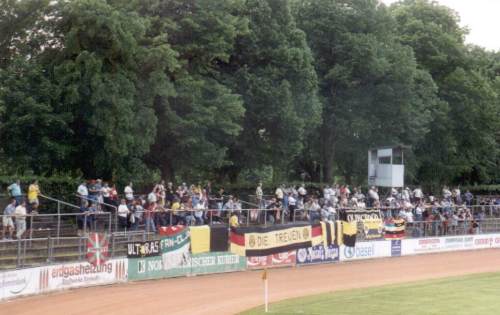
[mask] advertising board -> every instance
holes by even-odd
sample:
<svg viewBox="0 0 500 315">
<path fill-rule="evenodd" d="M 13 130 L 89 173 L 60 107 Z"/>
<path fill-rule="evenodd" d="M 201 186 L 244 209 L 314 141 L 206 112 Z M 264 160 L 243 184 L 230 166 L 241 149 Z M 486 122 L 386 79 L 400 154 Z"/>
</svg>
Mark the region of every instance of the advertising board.
<svg viewBox="0 0 500 315">
<path fill-rule="evenodd" d="M 391 240 L 391 256 L 396 257 L 401 256 L 402 246 L 402 241 L 400 240 Z"/>
<path fill-rule="evenodd" d="M 296 251 L 290 251 L 266 256 L 259 256 L 247 257 L 247 269 L 260 269 L 267 268 L 288 266 L 295 265 L 296 261 Z"/>
<path fill-rule="evenodd" d="M 348 247 L 344 245 L 340 246 L 340 261 L 344 261 L 366 259 L 386 257 L 391 257 L 391 241 L 384 240 L 382 241 L 356 242 L 355 247 Z"/>
<path fill-rule="evenodd" d="M 339 261 L 339 247 L 333 244 L 326 247 L 322 245 L 307 248 L 299 249 L 297 251 L 297 264 L 305 264 L 326 263 Z"/>
<path fill-rule="evenodd" d="M 1 272 L 0 275 L 0 300 L 12 298 L 25 295 L 35 294 L 39 293 L 39 268 L 30 268 L 28 269 L 24 269 L 11 271 Z"/>
<path fill-rule="evenodd" d="M 246 270 L 246 258 L 241 256 L 226 252 L 216 252 L 192 255 L 187 251 L 184 256 L 174 264 L 170 261 L 165 260 L 165 255 L 160 256 L 139 258 L 129 259 L 128 270 L 128 279 L 133 280 L 155 279 L 212 273 L 217 273 Z"/>
<path fill-rule="evenodd" d="M 45 292 L 73 288 L 116 283 L 127 281 L 127 259 L 111 259 L 100 265 L 95 266 L 87 262 L 65 264 L 41 267 L 39 273 L 39 284 L 40 292 Z"/>
<path fill-rule="evenodd" d="M 426 238 L 418 239 L 408 239 L 402 240 L 402 255 L 411 255 L 441 252 L 466 250 L 496 248 L 500 248 L 500 234 L 484 234 L 480 235 L 453 236 L 443 237 Z"/>
</svg>

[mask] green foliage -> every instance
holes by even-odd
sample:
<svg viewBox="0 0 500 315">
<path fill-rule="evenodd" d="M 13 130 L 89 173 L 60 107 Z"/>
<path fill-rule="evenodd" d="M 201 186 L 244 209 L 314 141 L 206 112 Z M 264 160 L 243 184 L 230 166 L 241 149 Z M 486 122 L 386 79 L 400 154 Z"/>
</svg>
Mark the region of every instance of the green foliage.
<svg viewBox="0 0 500 315">
<path fill-rule="evenodd" d="M 0 0 L 0 174 L 21 174 L 52 178 L 62 174 L 77 178 L 102 178 L 120 183 L 132 180 L 144 186 L 160 179 L 198 181 L 210 178 L 220 182 L 253 187 L 258 179 L 270 184 L 298 180 L 319 182 L 344 181 L 357 184 L 366 183 L 367 148 L 401 143 L 406 146 L 407 183 L 418 182 L 430 188 L 445 183 L 467 184 L 494 183 L 499 182 L 500 104 L 500 54 L 464 44 L 467 30 L 459 26 L 459 16 L 448 8 L 427 0 L 404 0 L 387 7 L 376 0 L 220 0 L 122 0 L 26 1 Z"/>
<path fill-rule="evenodd" d="M 324 181 L 333 180 L 334 168 L 349 181 L 366 177 L 366 152 L 369 147 L 402 143 L 410 146 L 416 144 L 427 132 L 430 109 L 436 102 L 436 88 L 431 78 L 425 71 L 419 70 L 411 49 L 398 43 L 393 28 L 394 21 L 384 6 L 379 6 L 377 1 L 320 1 L 316 2 L 302 1 L 296 3 L 296 10 L 300 27 L 305 30 L 311 48 L 315 54 L 317 71 L 320 77 L 320 88 L 324 109 L 324 121 L 318 132 L 322 137 L 311 150 L 319 150 Z"/>
<path fill-rule="evenodd" d="M 317 78 L 314 68 L 312 54 L 307 44 L 304 32 L 297 28 L 290 10 L 290 2 L 285 0 L 268 1 L 256 0 L 246 2 L 240 13 L 249 19 L 249 32 L 237 37 L 237 44 L 225 73 L 226 80 L 243 98 L 246 111 L 242 134 L 231 147 L 231 154 L 234 164 L 232 168 L 236 173 L 245 168 L 259 169 L 264 165 L 272 165 L 275 176 L 286 176 L 286 170 L 295 157 L 302 151 L 304 142 L 321 120 L 320 116 L 321 110 L 317 95 Z"/>
</svg>

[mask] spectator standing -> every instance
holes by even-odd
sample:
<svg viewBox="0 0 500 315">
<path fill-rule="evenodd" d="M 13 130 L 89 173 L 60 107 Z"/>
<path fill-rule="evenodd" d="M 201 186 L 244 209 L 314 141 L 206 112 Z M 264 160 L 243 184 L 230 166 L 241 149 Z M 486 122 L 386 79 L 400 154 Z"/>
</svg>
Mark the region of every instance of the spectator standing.
<svg viewBox="0 0 500 315">
<path fill-rule="evenodd" d="M 171 203 L 173 202 L 175 195 L 174 187 L 172 182 L 168 182 L 165 193 L 166 197 L 166 201 L 170 202 Z"/>
<path fill-rule="evenodd" d="M 124 189 L 125 198 L 127 202 L 132 202 L 134 199 L 133 183 L 131 181 Z"/>
<path fill-rule="evenodd" d="M 80 199 L 80 205 L 86 206 L 85 205 L 87 204 L 87 200 L 89 195 L 89 192 L 87 187 L 87 183 L 84 181 L 78 186 L 77 191 L 77 193 Z"/>
<path fill-rule="evenodd" d="M 16 235 L 17 239 L 21 239 L 23 235 L 26 230 L 26 216 L 27 212 L 26 207 L 26 202 L 22 200 L 21 204 L 16 207 L 14 212 L 16 224 Z"/>
<path fill-rule="evenodd" d="M 17 180 L 9 186 L 8 187 L 7 189 L 11 197 L 13 197 L 16 201 L 16 205 L 18 205 L 21 203 L 22 199 L 22 193 L 21 189 L 20 182 L 21 181 Z"/>
<path fill-rule="evenodd" d="M 96 186 L 96 180 L 92 179 L 89 184 L 87 188 L 88 188 L 88 195 L 89 201 L 90 203 L 99 201 L 98 200 L 98 192 Z"/>
<path fill-rule="evenodd" d="M 157 188 L 155 186 L 155 189 L 148 194 L 147 200 L 149 204 L 156 203 L 157 201 L 157 196 L 156 192 Z"/>
<path fill-rule="evenodd" d="M 108 205 L 112 204 L 111 197 L 111 188 L 107 182 L 104 182 L 103 186 L 101 190 L 101 194 L 103 199 L 104 204 L 105 202 L 104 208 L 109 212 L 111 212 L 111 210 L 109 206 Z"/>
<path fill-rule="evenodd" d="M 128 207 L 125 199 L 122 199 L 120 204 L 118 208 L 118 214 L 117 212 L 118 217 L 119 225 L 120 228 L 125 230 L 127 228 L 128 224 L 128 216 L 130 213 L 130 211 Z"/>
<path fill-rule="evenodd" d="M 275 196 L 278 202 L 282 203 L 283 202 L 284 194 L 283 190 L 281 186 L 280 186 L 276 188 L 275 192 Z"/>
<path fill-rule="evenodd" d="M 38 213 L 39 201 L 38 197 L 40 193 L 39 185 L 37 180 L 36 180 L 32 182 L 33 183 L 29 186 L 28 193 L 28 199 L 30 210 L 30 212 L 32 212 L 36 214 Z"/>
<path fill-rule="evenodd" d="M 470 207 L 471 205 L 472 207 L 473 201 L 474 196 L 473 195 L 468 189 L 465 194 L 465 197 L 466 205 Z"/>
<path fill-rule="evenodd" d="M 414 201 L 415 203 L 419 203 L 423 201 L 424 195 L 422 191 L 421 187 L 416 187 L 413 192 Z"/>
<path fill-rule="evenodd" d="M 215 200 L 217 205 L 218 211 L 217 216 L 221 217 L 221 212 L 222 212 L 224 204 L 224 188 L 220 188 L 218 192 L 215 197 Z"/>
<path fill-rule="evenodd" d="M 299 187 L 298 191 L 299 199 L 302 204 L 306 203 L 305 202 L 305 199 L 307 195 L 307 191 L 304 184 L 303 184 Z"/>
<path fill-rule="evenodd" d="M 113 184 L 110 191 L 110 203 L 115 206 L 118 206 L 118 193 L 116 187 L 117 186 Z"/>
<path fill-rule="evenodd" d="M 295 216 L 295 212 L 297 203 L 297 199 L 295 198 L 291 192 L 288 195 L 288 204 L 289 216 L 289 220 L 290 222 L 294 222 Z"/>
<path fill-rule="evenodd" d="M 101 179 L 97 179 L 95 186 L 94 186 L 96 198 L 96 206 L 99 211 L 103 210 L 102 209 L 102 204 L 104 201 L 102 193 L 102 181 Z"/>
<path fill-rule="evenodd" d="M 158 201 L 160 206 L 165 206 L 166 202 L 166 194 L 165 181 L 163 180 L 162 179 L 158 185 L 156 190 L 157 192 Z"/>
<path fill-rule="evenodd" d="M 255 193 L 256 195 L 256 199 L 258 207 L 262 209 L 264 207 L 263 200 L 263 193 L 262 184 L 263 183 L 259 182 L 256 189 Z"/>
<path fill-rule="evenodd" d="M 144 214 L 145 222 L 145 230 L 147 231 L 156 233 L 156 226 L 154 221 L 155 215 L 155 213 L 157 209 L 157 204 L 155 203 L 149 203 L 149 204 Z"/>
<path fill-rule="evenodd" d="M 132 214 L 134 217 L 134 222 L 131 227 L 133 230 L 137 230 L 137 229 L 139 225 L 143 220 L 144 213 L 144 209 L 140 201 L 138 200 L 134 200 L 132 208 Z"/>
<path fill-rule="evenodd" d="M 8 204 L 4 210 L 2 220 L 2 227 L 3 225 L 2 235 L 3 239 L 11 240 L 12 239 L 14 227 L 13 216 L 15 212 L 17 203 L 16 199 L 13 198 L 9 204 Z M 5 237 L 7 231 L 8 236 L 6 239 Z"/>
<path fill-rule="evenodd" d="M 373 186 L 369 189 L 368 194 L 368 207 L 370 208 L 375 207 L 375 204 L 379 202 L 379 196 L 378 191 L 376 187 Z"/>
</svg>

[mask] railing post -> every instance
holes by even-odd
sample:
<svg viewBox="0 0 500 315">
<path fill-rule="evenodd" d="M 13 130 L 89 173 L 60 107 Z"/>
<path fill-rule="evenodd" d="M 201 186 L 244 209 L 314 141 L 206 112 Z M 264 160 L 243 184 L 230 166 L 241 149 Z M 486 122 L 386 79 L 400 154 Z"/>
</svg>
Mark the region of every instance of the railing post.
<svg viewBox="0 0 500 315">
<path fill-rule="evenodd" d="M 114 256 L 115 248 L 115 233 L 112 233 L 111 236 L 111 254 L 112 258 Z"/>
<path fill-rule="evenodd" d="M 30 215 L 30 240 L 34 237 L 32 237 L 33 235 L 33 216 L 31 212 Z"/>
<path fill-rule="evenodd" d="M 112 218 L 111 213 L 108 212 L 108 220 L 109 218 L 108 227 L 108 233 L 111 234 L 111 232 Z"/>
<path fill-rule="evenodd" d="M 47 238 L 47 262 L 51 262 L 51 240 L 50 233 Z"/>
<path fill-rule="evenodd" d="M 82 238 L 83 237 L 79 236 L 78 241 L 78 248 L 79 260 L 80 262 L 83 258 L 82 253 Z"/>
<path fill-rule="evenodd" d="M 17 240 L 17 257 L 16 268 L 20 268 L 21 254 L 21 240 L 19 237 Z"/>
<path fill-rule="evenodd" d="M 57 235 L 58 241 L 57 241 L 59 245 L 60 229 L 61 222 L 60 207 L 60 203 L 58 200 L 57 205 Z"/>
<path fill-rule="evenodd" d="M 26 253 L 27 239 L 23 239 L 24 246 L 23 247 L 23 259 L 22 266 L 25 266 L 26 262 Z"/>
<path fill-rule="evenodd" d="M 87 214 L 84 214 L 84 236 L 88 235 L 87 234 Z"/>
</svg>

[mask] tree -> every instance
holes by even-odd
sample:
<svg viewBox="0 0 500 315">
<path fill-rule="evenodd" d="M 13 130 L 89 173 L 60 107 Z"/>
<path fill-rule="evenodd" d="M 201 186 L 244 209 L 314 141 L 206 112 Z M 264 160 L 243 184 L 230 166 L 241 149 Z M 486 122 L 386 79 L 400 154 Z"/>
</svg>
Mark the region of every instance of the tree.
<svg viewBox="0 0 500 315">
<path fill-rule="evenodd" d="M 53 84 L 43 68 L 33 61 L 28 61 L 21 58 L 14 58 L 6 68 L 0 71 L 0 133 L 0 139 L 5 160 L 13 173 L 21 174 L 32 170 L 37 174 L 44 174 L 51 175 L 56 170 L 65 170 L 66 161 L 72 149 L 68 140 L 72 134 L 69 125 L 71 115 L 64 111 L 64 107 L 58 105 L 57 101 L 60 90 L 58 86 Z"/>
<path fill-rule="evenodd" d="M 160 0 L 137 3 L 139 13 L 152 22 L 147 32 L 149 38 L 166 38 L 178 58 L 178 67 L 166 70 L 166 75 L 172 80 L 174 93 L 160 97 L 155 100 L 155 113 L 159 120 L 159 126 L 151 152 L 148 157 L 149 165 L 160 168 L 164 177 L 172 178 L 177 174 L 185 178 L 196 179 L 198 174 L 205 174 L 228 164 L 227 146 L 241 131 L 240 121 L 244 114 L 241 97 L 224 84 L 220 76 L 220 67 L 228 61 L 237 35 L 246 30 L 246 21 L 232 13 L 233 5 L 232 1 L 190 1 Z"/>
<path fill-rule="evenodd" d="M 376 1 L 365 0 L 351 1 L 301 1 L 297 2 L 295 9 L 299 26 L 306 32 L 308 41 L 316 60 L 316 70 L 320 79 L 320 92 L 324 105 L 323 123 L 318 131 L 321 141 L 319 145 L 323 176 L 323 180 L 327 182 L 333 180 L 334 168 L 350 183 L 355 176 L 359 181 L 366 176 L 366 153 L 369 148 L 378 145 L 396 144 L 415 145 L 428 131 L 428 121 L 431 106 L 436 102 L 436 87 L 427 72 L 418 69 L 412 50 L 398 43 L 395 38 L 394 23 L 387 9 Z"/>
<path fill-rule="evenodd" d="M 304 32 L 298 29 L 291 13 L 289 1 L 281 0 L 264 1 L 254 0 L 246 2 L 240 14 L 249 19 L 249 32 L 238 36 L 236 47 L 227 66 L 223 68 L 226 81 L 243 98 L 246 111 L 242 135 L 231 145 L 231 158 L 234 163 L 229 171 L 234 180 L 242 169 L 258 169 L 268 165 L 273 167 L 275 179 L 287 177 L 292 160 L 302 152 L 305 143 L 312 135 L 312 131 L 319 125 L 321 109 L 317 96 L 317 78 L 313 64 L 314 60 L 306 41 Z"/>
<path fill-rule="evenodd" d="M 144 39 L 147 22 L 135 14 L 118 10 L 101 0 L 80 0 L 70 2 L 60 2 L 55 17 L 55 36 L 61 44 L 61 48 L 47 53 L 54 56 L 52 63 L 54 78 L 61 89 L 60 101 L 72 115 L 71 128 L 75 134 L 72 139 L 73 153 L 71 159 L 73 168 L 80 168 L 85 176 L 92 177 L 102 176 L 110 178 L 118 174 L 127 177 L 141 174 L 144 169 L 139 163 L 152 145 L 156 131 L 157 121 L 153 107 L 153 101 L 164 87 L 168 88 L 168 79 L 165 75 L 166 68 L 173 66 L 175 54 L 163 43 L 140 45 Z"/>
<path fill-rule="evenodd" d="M 492 60 L 487 58 L 477 50 L 467 48 L 464 43 L 464 37 L 467 31 L 459 26 L 459 17 L 455 12 L 446 7 L 424 0 L 407 0 L 391 6 L 391 13 L 396 18 L 400 42 L 413 48 L 420 67 L 430 72 L 439 89 L 440 105 L 432 109 L 431 131 L 416 148 L 420 160 L 419 181 L 433 183 L 467 182 L 471 183 L 489 181 L 495 172 L 498 159 L 498 138 L 495 133 L 498 128 L 498 95 L 494 88 L 497 75 L 491 69 Z"/>
</svg>

